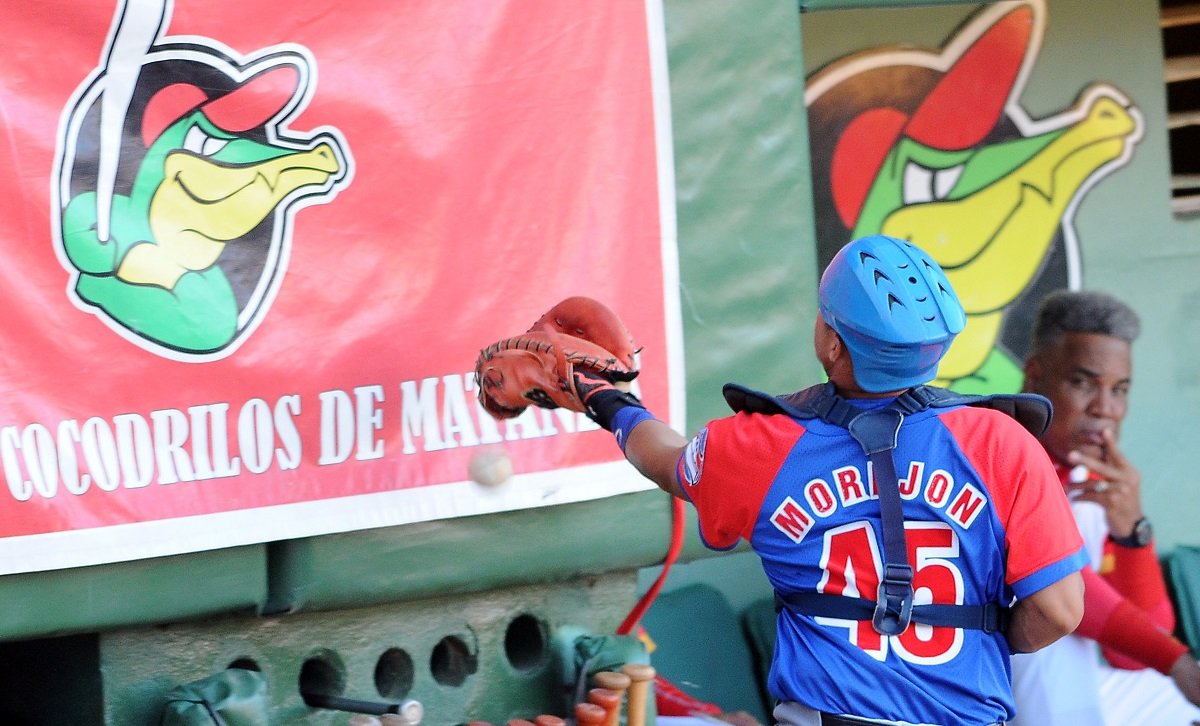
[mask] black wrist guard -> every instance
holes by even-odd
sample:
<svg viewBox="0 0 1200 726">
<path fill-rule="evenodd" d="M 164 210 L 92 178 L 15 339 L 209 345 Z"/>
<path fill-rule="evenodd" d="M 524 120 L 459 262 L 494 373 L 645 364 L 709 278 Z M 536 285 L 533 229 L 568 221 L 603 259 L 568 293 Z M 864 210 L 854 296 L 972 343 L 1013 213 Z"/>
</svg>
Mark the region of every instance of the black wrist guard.
<svg viewBox="0 0 1200 726">
<path fill-rule="evenodd" d="M 621 409 L 631 406 L 644 409 L 642 402 L 633 394 L 613 388 L 606 387 L 592 393 L 587 399 L 588 416 L 603 428 L 610 431 L 613 418 Z"/>
</svg>

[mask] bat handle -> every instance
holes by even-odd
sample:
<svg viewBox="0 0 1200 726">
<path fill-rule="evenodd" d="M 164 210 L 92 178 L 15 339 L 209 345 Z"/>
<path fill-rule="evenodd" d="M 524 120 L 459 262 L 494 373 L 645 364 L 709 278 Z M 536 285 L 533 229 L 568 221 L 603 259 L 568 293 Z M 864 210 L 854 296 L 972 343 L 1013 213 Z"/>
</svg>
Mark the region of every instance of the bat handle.
<svg viewBox="0 0 1200 726">
<path fill-rule="evenodd" d="M 575 711 L 576 722 L 578 726 L 604 726 L 607 714 L 604 708 L 598 705 L 586 702 L 575 704 L 574 712 Z"/>
<path fill-rule="evenodd" d="M 631 679 L 626 674 L 613 671 L 600 671 L 593 676 L 593 682 L 596 687 L 611 690 L 617 694 L 618 708 L 610 716 L 606 726 L 619 726 L 620 722 L 619 705 L 631 683 Z"/>
<path fill-rule="evenodd" d="M 627 719 L 627 726 L 646 726 L 647 708 L 650 689 L 657 670 L 648 664 L 628 663 L 622 667 L 621 672 L 628 676 L 631 682 L 628 690 Z"/>
<path fill-rule="evenodd" d="M 592 689 L 588 692 L 588 702 L 601 706 L 605 711 L 605 715 L 604 726 L 611 726 L 616 723 L 619 719 L 620 704 L 622 699 L 621 694 L 609 689 L 596 687 Z"/>
<path fill-rule="evenodd" d="M 419 726 L 424 718 L 424 707 L 420 701 L 410 699 L 400 703 L 399 713 L 391 713 L 383 714 L 378 717 L 382 726 Z"/>
</svg>

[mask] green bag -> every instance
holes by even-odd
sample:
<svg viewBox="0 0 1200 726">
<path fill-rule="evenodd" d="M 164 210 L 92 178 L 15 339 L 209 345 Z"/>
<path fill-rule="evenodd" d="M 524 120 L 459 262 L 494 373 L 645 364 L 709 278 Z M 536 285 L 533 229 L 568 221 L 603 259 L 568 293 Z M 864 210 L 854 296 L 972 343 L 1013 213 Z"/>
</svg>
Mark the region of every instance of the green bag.
<svg viewBox="0 0 1200 726">
<path fill-rule="evenodd" d="M 650 664 L 650 659 L 644 643 L 634 635 L 594 634 L 578 626 L 570 625 L 556 629 L 552 638 L 557 654 L 564 698 L 564 710 L 570 713 L 575 703 L 586 700 L 587 685 L 590 677 L 601 671 L 617 671 L 626 663 Z M 657 716 L 654 700 L 650 699 L 647 705 L 647 723 L 653 723 Z"/>
<path fill-rule="evenodd" d="M 203 679 L 175 687 L 168 694 L 168 701 L 164 709 L 161 721 L 161 726 L 267 726 L 269 722 L 266 678 L 258 671 L 236 668 L 230 668 Z"/>
<path fill-rule="evenodd" d="M 1177 546 L 1166 559 L 1166 571 L 1168 583 L 1176 610 L 1178 632 L 1189 647 L 1193 656 L 1200 658 L 1200 546 Z"/>
</svg>

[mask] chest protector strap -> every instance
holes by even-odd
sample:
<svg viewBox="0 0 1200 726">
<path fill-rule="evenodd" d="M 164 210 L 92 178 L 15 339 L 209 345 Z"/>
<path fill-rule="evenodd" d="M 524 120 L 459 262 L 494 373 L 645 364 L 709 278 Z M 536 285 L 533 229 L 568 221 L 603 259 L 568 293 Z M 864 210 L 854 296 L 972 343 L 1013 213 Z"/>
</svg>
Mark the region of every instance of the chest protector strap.
<svg viewBox="0 0 1200 726">
<path fill-rule="evenodd" d="M 997 409 L 1011 416 L 1037 437 L 1048 425 L 1053 411 L 1047 399 L 1031 394 L 997 394 L 985 396 L 961 394 L 930 386 L 919 386 L 905 392 L 885 408 L 863 411 L 846 402 L 829 382 L 777 398 L 731 383 L 722 389 L 727 402 L 735 412 L 789 415 L 802 420 L 817 418 L 848 430 L 870 459 L 879 498 L 882 530 L 883 570 L 876 600 L 811 591 L 775 594 L 777 612 L 785 607 L 801 614 L 856 620 L 871 619 L 874 630 L 886 636 L 902 634 L 912 621 L 928 625 L 975 629 L 991 633 L 1005 630 L 1009 609 L 997 601 L 981 605 L 931 604 L 913 605 L 913 571 L 908 561 L 902 506 L 893 453 L 904 417 L 927 409 L 963 405 Z"/>
</svg>

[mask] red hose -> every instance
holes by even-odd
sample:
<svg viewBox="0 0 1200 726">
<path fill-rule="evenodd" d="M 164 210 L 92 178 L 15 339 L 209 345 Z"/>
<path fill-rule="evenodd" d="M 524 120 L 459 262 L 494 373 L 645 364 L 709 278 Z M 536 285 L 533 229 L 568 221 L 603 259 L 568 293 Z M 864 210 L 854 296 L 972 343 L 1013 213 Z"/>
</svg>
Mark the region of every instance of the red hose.
<svg viewBox="0 0 1200 726">
<path fill-rule="evenodd" d="M 629 612 L 615 632 L 619 635 L 627 635 L 632 632 L 658 595 L 663 585 L 671 567 L 678 557 L 684 541 L 685 513 L 685 505 L 682 499 L 671 497 L 672 503 L 672 531 L 670 544 L 662 565 L 662 569 L 655 581 Z"/>
</svg>

